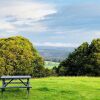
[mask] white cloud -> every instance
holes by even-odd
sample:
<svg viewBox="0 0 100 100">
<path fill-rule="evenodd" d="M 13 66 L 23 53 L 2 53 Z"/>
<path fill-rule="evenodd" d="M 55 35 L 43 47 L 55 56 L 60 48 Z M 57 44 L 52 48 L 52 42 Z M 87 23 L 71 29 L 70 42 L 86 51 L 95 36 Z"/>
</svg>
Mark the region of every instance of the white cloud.
<svg viewBox="0 0 100 100">
<path fill-rule="evenodd" d="M 10 31 L 10 34 L 6 33 L 0 33 L 0 38 L 4 38 L 14 36 L 18 34 L 14 33 L 11 33 Z"/>
<path fill-rule="evenodd" d="M 12 16 L 13 17 L 19 20 L 23 20 L 30 19 L 38 20 L 42 19 L 46 16 L 50 14 L 56 13 L 56 12 L 55 8 L 50 5 L 42 3 L 38 3 L 30 1 L 29 2 L 27 1 L 24 2 L 24 0 L 22 1 L 17 1 L 17 0 L 13 2 L 6 2 L 8 3 L 4 2 L 3 4 L 0 4 L 0 17 Z"/>
<path fill-rule="evenodd" d="M 3 35 L 5 36 L 12 33 L 15 34 L 16 31 L 17 33 L 24 32 L 32 32 L 30 33 L 35 32 L 33 33 L 39 32 L 43 32 L 47 30 L 47 26 L 38 20 L 45 19 L 46 16 L 52 14 L 56 13 L 56 9 L 52 5 L 38 2 L 35 2 L 31 0 L 8 0 L 10 1 L 3 0 L 5 1 L 0 1 L 0 29 L 0 34 L 7 33 Z M 3 33 L 1 33 L 2 32 L 3 30 Z"/>
<path fill-rule="evenodd" d="M 95 35 L 100 36 L 100 31 L 95 31 L 94 33 Z"/>
<path fill-rule="evenodd" d="M 41 23 L 37 22 L 36 23 L 32 23 L 31 25 L 31 23 L 25 26 L 25 25 L 21 27 L 19 26 L 17 30 L 17 32 L 21 32 L 19 31 L 24 32 L 30 32 L 28 33 L 32 32 L 36 33 L 41 32 L 43 32 L 47 30 L 48 28 L 48 27 Z"/>
<path fill-rule="evenodd" d="M 8 22 L 2 21 L 0 21 L 0 30 L 14 30 L 16 28 Z"/>
<path fill-rule="evenodd" d="M 34 45 L 39 46 L 45 46 L 58 47 L 78 47 L 79 45 L 80 44 L 70 43 L 53 43 L 49 42 L 39 43 L 33 42 Z"/>
</svg>

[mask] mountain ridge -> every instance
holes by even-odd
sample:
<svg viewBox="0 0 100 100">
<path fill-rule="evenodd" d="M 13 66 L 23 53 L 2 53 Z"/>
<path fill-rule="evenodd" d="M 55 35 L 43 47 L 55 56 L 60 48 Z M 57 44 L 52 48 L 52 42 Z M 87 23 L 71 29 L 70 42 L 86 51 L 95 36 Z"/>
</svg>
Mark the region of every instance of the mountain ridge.
<svg viewBox="0 0 100 100">
<path fill-rule="evenodd" d="M 67 58 L 69 54 L 74 51 L 75 48 L 73 47 L 55 47 L 51 46 L 53 47 L 49 46 L 36 46 L 36 47 L 38 51 L 41 55 L 42 56 L 43 56 L 46 61 L 50 61 L 59 62 L 65 59 L 66 57 L 67 55 Z"/>
</svg>

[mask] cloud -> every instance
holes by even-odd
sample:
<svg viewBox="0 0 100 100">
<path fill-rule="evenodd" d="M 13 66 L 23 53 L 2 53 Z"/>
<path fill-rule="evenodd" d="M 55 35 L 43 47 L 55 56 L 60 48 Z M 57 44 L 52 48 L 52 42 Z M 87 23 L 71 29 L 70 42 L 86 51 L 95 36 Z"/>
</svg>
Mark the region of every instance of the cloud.
<svg viewBox="0 0 100 100">
<path fill-rule="evenodd" d="M 15 35 L 20 35 L 24 36 L 28 38 L 32 41 L 35 41 L 37 45 L 41 45 L 56 46 L 60 47 L 63 46 L 67 47 L 68 46 L 77 46 L 78 42 L 80 44 L 85 41 L 92 41 L 90 40 L 96 37 L 100 37 L 99 33 L 96 32 L 100 32 L 100 5 L 99 7 L 100 2 L 94 1 L 94 2 L 90 0 L 89 1 L 83 0 L 84 1 L 74 0 L 49 0 L 51 1 L 45 0 L 0 0 L 0 37 L 10 36 Z"/>
<path fill-rule="evenodd" d="M 17 20 L 23 20 L 30 19 L 37 20 L 44 19 L 44 17 L 51 14 L 56 13 L 56 12 L 55 8 L 47 4 L 42 3 L 38 3 L 30 1 L 22 0 L 24 1 L 20 0 L 22 1 L 17 0 L 19 1 L 15 0 L 17 1 L 14 0 L 14 2 L 10 2 L 13 0 L 10 0 L 10 1 L 6 3 L 7 2 L 2 2 L 4 3 L 0 4 L 0 17 L 4 17 L 2 18 L 7 17 L 13 17 Z"/>
<path fill-rule="evenodd" d="M 67 3 L 66 3 L 62 6 L 59 5 L 57 9 L 58 9 L 57 13 L 51 14 L 53 15 L 48 15 L 47 19 L 46 20 L 42 20 L 42 22 L 46 24 L 46 25 L 53 30 L 58 29 L 59 31 L 67 29 L 71 31 L 72 30 L 81 30 L 81 29 L 85 31 L 96 30 L 100 30 L 100 8 L 99 4 L 95 3 L 92 4 L 91 2 L 87 3 L 83 3 L 67 5 Z"/>
<path fill-rule="evenodd" d="M 0 32 L 1 34 L 6 33 L 4 36 L 7 34 L 11 34 L 11 33 L 15 34 L 15 32 L 18 33 L 22 33 L 20 32 L 25 33 L 23 32 L 28 33 L 36 33 L 43 32 L 47 30 L 47 26 L 44 24 L 38 21 L 41 20 L 45 19 L 46 16 L 49 15 L 53 14 L 57 12 L 54 6 L 50 5 L 51 4 L 37 2 L 33 0 L 34 1 L 30 0 L 29 1 L 25 0 L 8 0 L 10 1 L 3 0 L 5 1 L 0 1 Z M 1 33 L 2 32 L 4 33 Z"/>
<path fill-rule="evenodd" d="M 17 35 L 17 34 L 13 32 L 14 33 L 11 32 L 7 33 L 9 32 L 4 33 L 3 31 L 1 34 L 0 32 L 0 38 L 4 38 L 13 36 Z M 10 33 L 10 34 L 9 35 L 9 33 Z"/>
<path fill-rule="evenodd" d="M 20 24 L 21 23 L 23 22 L 18 22 L 16 23 L 17 22 L 13 23 L 16 27 L 17 25 L 17 32 L 24 32 L 28 33 L 26 32 L 33 33 L 31 32 L 36 33 L 38 33 L 43 32 L 49 29 L 48 28 L 48 27 L 43 24 L 44 23 L 34 22 L 35 23 L 28 22 L 30 23 L 27 22 L 23 24 Z M 19 24 L 18 24 L 18 23 L 19 23 Z"/>
<path fill-rule="evenodd" d="M 13 30 L 15 27 L 8 22 L 6 22 L 0 21 L 0 30 Z"/>
<path fill-rule="evenodd" d="M 80 44 L 70 43 L 54 43 L 50 42 L 38 43 L 34 42 L 34 45 L 39 46 L 45 46 L 58 47 L 78 47 L 79 45 Z"/>
<path fill-rule="evenodd" d="M 95 35 L 100 36 L 100 31 L 95 31 L 94 33 Z"/>
</svg>

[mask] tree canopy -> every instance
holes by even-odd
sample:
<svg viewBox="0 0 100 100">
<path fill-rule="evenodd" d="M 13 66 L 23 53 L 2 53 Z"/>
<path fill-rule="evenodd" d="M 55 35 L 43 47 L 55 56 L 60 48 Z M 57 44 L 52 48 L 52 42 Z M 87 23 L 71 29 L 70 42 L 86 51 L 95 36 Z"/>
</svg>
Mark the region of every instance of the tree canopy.
<svg viewBox="0 0 100 100">
<path fill-rule="evenodd" d="M 68 75 L 73 76 L 71 75 L 77 76 L 81 75 L 94 76 L 100 76 L 100 39 L 94 39 L 91 43 L 90 45 L 86 42 L 81 45 L 71 53 L 69 54 L 68 59 L 67 57 L 64 61 L 63 60 L 60 64 L 57 70 L 57 73 L 60 75 Z"/>
<path fill-rule="evenodd" d="M 0 39 L 0 75 L 30 75 L 28 74 L 33 75 L 33 71 L 35 75 L 34 69 L 37 69 L 34 67 L 39 66 L 41 70 L 42 67 L 43 69 L 44 61 L 42 57 L 41 57 L 35 48 L 29 40 L 25 38 L 20 36 L 15 36 L 17 37 L 4 38 Z"/>
</svg>

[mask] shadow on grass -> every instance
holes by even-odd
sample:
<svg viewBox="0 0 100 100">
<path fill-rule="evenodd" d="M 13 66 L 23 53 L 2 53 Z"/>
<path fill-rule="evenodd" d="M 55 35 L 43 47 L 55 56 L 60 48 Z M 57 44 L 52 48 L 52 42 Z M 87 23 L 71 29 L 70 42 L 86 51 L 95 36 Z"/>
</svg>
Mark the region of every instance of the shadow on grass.
<svg viewBox="0 0 100 100">
<path fill-rule="evenodd" d="M 46 92 L 54 91 L 56 90 L 52 89 L 46 87 L 43 87 L 35 89 L 39 91 Z"/>
<path fill-rule="evenodd" d="M 77 94 L 78 92 L 74 90 L 70 91 L 72 90 L 62 90 L 60 91 L 58 90 L 45 87 L 42 87 L 35 89 L 42 92 L 56 92 L 62 94 L 72 94 L 70 95 L 74 94 Z"/>
<path fill-rule="evenodd" d="M 98 91 L 100 91 L 100 88 L 95 89 Z"/>
<path fill-rule="evenodd" d="M 1 91 L 0 92 L 1 92 L 0 96 L 0 100 L 27 100 L 29 97 L 27 93 L 27 90 L 25 89 L 6 89 L 3 93 L 3 95 Z"/>
<path fill-rule="evenodd" d="M 67 90 L 64 90 L 60 91 L 60 93 L 65 94 L 77 94 L 77 91 L 73 91 Z"/>
</svg>

